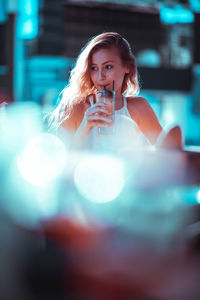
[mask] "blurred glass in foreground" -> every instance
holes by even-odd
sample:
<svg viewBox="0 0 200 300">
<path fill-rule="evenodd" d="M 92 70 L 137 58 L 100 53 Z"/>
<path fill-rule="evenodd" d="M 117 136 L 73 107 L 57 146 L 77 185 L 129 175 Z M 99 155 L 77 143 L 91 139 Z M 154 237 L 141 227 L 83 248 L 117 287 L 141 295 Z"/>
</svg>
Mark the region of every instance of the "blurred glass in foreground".
<svg viewBox="0 0 200 300">
<path fill-rule="evenodd" d="M 46 299 L 58 300 L 67 299 L 102 299 L 107 300 L 138 299 L 197 300 L 199 296 L 199 269 L 200 264 L 198 242 L 199 226 L 199 186 L 184 186 L 187 161 L 184 152 L 161 149 L 147 145 L 144 150 L 135 143 L 134 150 L 127 147 L 126 140 L 121 151 L 114 152 L 102 150 L 98 152 L 72 151 L 68 152 L 70 141 L 66 133 L 66 148 L 58 137 L 47 132 L 43 122 L 41 108 L 33 103 L 16 103 L 6 108 L 0 120 L 0 199 L 0 236 L 2 248 L 0 254 L 1 265 L 0 274 L 0 291 L 3 295 L 2 299 L 37 299 L 41 300 Z"/>
</svg>

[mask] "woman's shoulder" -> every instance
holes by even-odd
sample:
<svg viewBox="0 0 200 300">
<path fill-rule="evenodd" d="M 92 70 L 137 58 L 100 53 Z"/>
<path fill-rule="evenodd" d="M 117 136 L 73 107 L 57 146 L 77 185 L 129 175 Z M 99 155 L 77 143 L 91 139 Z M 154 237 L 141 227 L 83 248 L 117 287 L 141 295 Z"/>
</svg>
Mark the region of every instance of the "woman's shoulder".
<svg viewBox="0 0 200 300">
<path fill-rule="evenodd" d="M 135 111 L 136 109 L 139 113 L 142 109 L 143 113 L 144 111 L 149 109 L 150 108 L 150 104 L 148 102 L 146 98 L 138 96 L 139 97 L 127 97 L 127 104 L 128 108 L 131 112 L 133 110 Z"/>
<path fill-rule="evenodd" d="M 149 105 L 149 104 L 146 98 L 139 96 L 137 96 L 135 97 L 132 96 L 130 97 L 125 98 L 127 99 L 127 103 L 131 106 L 133 105 L 136 106 Z"/>
<path fill-rule="evenodd" d="M 162 130 L 162 128 L 154 111 L 148 101 L 143 97 L 129 97 L 127 103 L 128 108 L 131 115 L 132 116 L 136 115 L 135 119 L 136 119 L 139 126 L 144 135 L 148 138 L 151 143 L 155 143 L 156 140 Z"/>
</svg>

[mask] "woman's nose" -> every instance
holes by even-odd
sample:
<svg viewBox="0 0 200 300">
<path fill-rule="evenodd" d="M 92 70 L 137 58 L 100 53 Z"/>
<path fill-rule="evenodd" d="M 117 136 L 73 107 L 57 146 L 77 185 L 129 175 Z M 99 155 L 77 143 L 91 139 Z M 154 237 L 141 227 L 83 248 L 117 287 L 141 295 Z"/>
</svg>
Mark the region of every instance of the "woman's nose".
<svg viewBox="0 0 200 300">
<path fill-rule="evenodd" d="M 98 75 L 99 79 L 104 79 L 105 77 L 105 73 L 104 69 L 99 69 L 99 71 Z"/>
</svg>

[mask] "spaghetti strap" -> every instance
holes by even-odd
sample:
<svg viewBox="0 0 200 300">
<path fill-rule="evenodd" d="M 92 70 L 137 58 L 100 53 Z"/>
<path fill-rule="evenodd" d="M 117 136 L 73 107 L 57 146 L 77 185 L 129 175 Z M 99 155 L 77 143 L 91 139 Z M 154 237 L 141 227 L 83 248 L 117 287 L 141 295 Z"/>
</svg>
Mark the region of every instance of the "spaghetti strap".
<svg viewBox="0 0 200 300">
<path fill-rule="evenodd" d="M 123 96 L 123 104 L 126 109 L 127 109 L 127 100 L 125 96 Z"/>
<path fill-rule="evenodd" d="M 87 98 L 89 98 L 90 105 L 93 106 L 94 104 L 94 95 L 91 95 Z"/>
</svg>

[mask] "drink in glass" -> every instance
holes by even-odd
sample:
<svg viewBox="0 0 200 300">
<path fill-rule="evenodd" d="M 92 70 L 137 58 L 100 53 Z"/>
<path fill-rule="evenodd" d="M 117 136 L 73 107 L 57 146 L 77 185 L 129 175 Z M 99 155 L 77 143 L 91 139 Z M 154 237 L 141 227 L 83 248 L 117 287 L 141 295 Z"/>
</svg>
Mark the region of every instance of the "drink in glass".
<svg viewBox="0 0 200 300">
<path fill-rule="evenodd" d="M 113 92 L 109 91 L 104 88 L 102 91 L 97 94 L 96 95 L 96 102 L 100 102 L 104 104 L 106 104 L 106 108 L 111 115 L 109 116 L 112 117 L 112 125 L 108 127 L 104 128 L 99 128 L 99 133 L 102 134 L 111 134 L 113 133 L 113 129 L 112 127 L 113 123 L 114 109 Z"/>
</svg>

